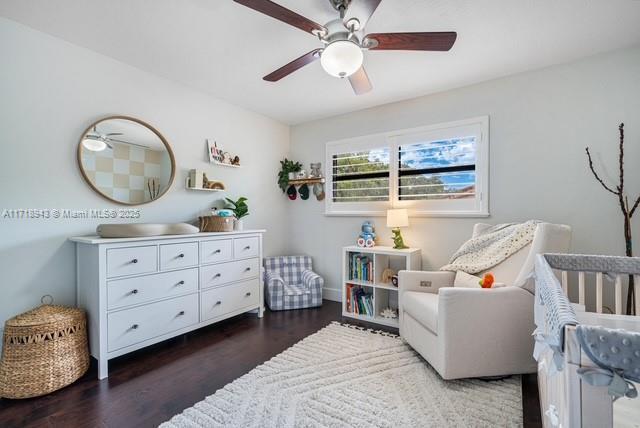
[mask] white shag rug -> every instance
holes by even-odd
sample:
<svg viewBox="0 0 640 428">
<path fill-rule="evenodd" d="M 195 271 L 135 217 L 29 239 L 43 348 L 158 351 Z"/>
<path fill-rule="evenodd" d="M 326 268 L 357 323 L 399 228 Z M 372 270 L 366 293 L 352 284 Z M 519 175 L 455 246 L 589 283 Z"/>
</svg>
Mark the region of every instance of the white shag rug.
<svg viewBox="0 0 640 428">
<path fill-rule="evenodd" d="M 400 338 L 385 333 L 368 331 L 355 327 L 333 323 L 308 337 L 161 425 L 162 428 L 203 427 L 467 427 L 505 427 L 522 426 L 522 401 L 520 376 L 515 376 L 497 381 L 485 381 L 476 379 L 445 381 L 414 351 Z"/>
</svg>

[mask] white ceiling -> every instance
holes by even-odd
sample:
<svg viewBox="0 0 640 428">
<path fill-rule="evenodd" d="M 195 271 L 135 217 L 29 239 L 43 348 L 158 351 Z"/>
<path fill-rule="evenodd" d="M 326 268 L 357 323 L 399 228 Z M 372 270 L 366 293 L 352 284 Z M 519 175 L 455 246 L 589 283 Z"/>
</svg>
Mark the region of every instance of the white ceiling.
<svg viewBox="0 0 640 428">
<path fill-rule="evenodd" d="M 317 62 L 276 83 L 263 82 L 262 76 L 320 45 L 313 36 L 228 0 L 1 0 L 1 15 L 142 69 L 181 83 L 289 124 L 298 123 L 436 92 L 527 70 L 538 68 L 640 43 L 640 0 L 384 0 L 369 23 L 367 32 L 422 31 L 458 31 L 458 39 L 451 52 L 365 52 L 365 65 L 374 87 L 373 92 L 355 97 L 348 82 L 328 76 Z M 328 0 L 276 0 L 281 4 L 322 24 L 336 17 Z"/>
</svg>

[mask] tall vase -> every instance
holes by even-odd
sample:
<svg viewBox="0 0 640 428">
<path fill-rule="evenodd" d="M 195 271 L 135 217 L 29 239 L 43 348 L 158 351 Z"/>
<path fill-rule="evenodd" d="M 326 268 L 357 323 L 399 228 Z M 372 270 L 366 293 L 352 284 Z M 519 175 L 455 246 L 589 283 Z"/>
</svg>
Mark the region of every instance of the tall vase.
<svg viewBox="0 0 640 428">
<path fill-rule="evenodd" d="M 234 222 L 234 230 L 237 231 L 243 231 L 243 220 L 241 219 L 235 219 Z"/>
</svg>

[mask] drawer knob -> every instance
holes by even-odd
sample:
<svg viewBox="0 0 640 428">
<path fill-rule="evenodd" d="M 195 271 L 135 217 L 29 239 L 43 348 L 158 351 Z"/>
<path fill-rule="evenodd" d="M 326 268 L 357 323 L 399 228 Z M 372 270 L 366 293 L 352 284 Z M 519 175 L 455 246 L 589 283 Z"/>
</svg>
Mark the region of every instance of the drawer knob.
<svg viewBox="0 0 640 428">
<path fill-rule="evenodd" d="M 245 272 L 247 272 L 251 270 L 251 267 L 247 267 L 245 270 Z"/>
<path fill-rule="evenodd" d="M 178 256 L 178 258 L 184 258 L 185 256 L 185 254 L 184 253 L 180 253 Z"/>
<path fill-rule="evenodd" d="M 185 311 L 180 311 L 178 314 L 178 316 L 182 316 L 185 315 Z"/>
<path fill-rule="evenodd" d="M 251 292 L 248 292 L 244 295 L 247 297 L 251 296 Z"/>
<path fill-rule="evenodd" d="M 218 249 L 214 251 L 213 254 L 217 254 L 222 252 L 220 251 L 222 250 Z"/>
<path fill-rule="evenodd" d="M 136 258 L 135 258 L 131 260 L 131 263 L 135 264 L 138 263 L 138 259 Z"/>
<path fill-rule="evenodd" d="M 137 294 L 138 292 L 138 290 L 137 289 L 133 289 L 131 292 L 131 294 Z"/>
<path fill-rule="evenodd" d="M 216 273 L 218 274 L 214 275 L 213 279 L 214 277 L 214 279 L 217 278 L 221 277 L 221 274 L 220 273 Z"/>
<path fill-rule="evenodd" d="M 245 247 L 244 250 L 249 250 L 251 247 L 249 245 Z"/>
<path fill-rule="evenodd" d="M 182 280 L 180 281 L 179 281 L 177 285 L 183 285 L 186 283 L 184 282 L 186 281 Z"/>
<path fill-rule="evenodd" d="M 217 301 L 214 306 L 221 305 L 222 302 L 221 301 Z"/>
<path fill-rule="evenodd" d="M 133 324 L 131 327 L 131 329 L 136 330 L 134 329 L 138 329 L 139 325 L 137 324 Z"/>
</svg>

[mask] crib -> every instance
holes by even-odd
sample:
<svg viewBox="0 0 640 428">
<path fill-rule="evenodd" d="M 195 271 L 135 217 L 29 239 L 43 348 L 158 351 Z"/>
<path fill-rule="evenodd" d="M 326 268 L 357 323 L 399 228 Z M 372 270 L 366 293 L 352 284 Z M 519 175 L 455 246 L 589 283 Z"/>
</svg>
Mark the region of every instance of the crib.
<svg viewBox="0 0 640 428">
<path fill-rule="evenodd" d="M 614 427 L 636 427 L 640 426 L 640 402 L 634 382 L 640 382 L 640 316 L 623 316 L 622 299 L 624 275 L 635 275 L 636 291 L 640 291 L 640 258 L 554 254 L 537 255 L 534 272 L 536 289 L 534 320 L 536 325 L 534 358 L 538 361 L 538 382 L 543 423 L 544 427 Z M 590 275 L 595 275 L 596 313 L 586 312 L 586 286 L 592 282 L 587 280 Z M 614 288 L 614 314 L 604 314 L 603 291 L 612 284 Z M 577 276 L 578 302 L 573 304 L 569 299 L 570 271 L 572 279 Z M 640 313 L 640 293 L 636 293 L 635 303 L 636 313 Z"/>
</svg>

